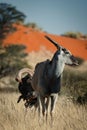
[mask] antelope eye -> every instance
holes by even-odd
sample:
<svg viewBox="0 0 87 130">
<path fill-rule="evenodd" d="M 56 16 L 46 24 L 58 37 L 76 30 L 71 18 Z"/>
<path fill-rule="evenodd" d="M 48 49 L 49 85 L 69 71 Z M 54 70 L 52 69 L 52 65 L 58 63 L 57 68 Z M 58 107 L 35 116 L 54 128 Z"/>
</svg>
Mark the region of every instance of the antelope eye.
<svg viewBox="0 0 87 130">
<path fill-rule="evenodd" d="M 69 52 L 67 51 L 65 51 L 65 54 L 69 54 Z"/>
</svg>

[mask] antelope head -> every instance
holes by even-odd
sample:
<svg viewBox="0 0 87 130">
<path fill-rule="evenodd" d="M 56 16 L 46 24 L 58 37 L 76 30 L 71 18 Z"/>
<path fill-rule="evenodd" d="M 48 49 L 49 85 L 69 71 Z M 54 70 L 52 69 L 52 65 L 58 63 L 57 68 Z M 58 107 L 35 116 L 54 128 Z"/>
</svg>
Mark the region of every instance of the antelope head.
<svg viewBox="0 0 87 130">
<path fill-rule="evenodd" d="M 74 56 L 75 55 L 71 55 L 73 54 L 68 50 L 60 45 L 49 37 L 47 36 L 44 37 L 47 39 L 56 46 L 57 50 L 55 54 L 57 54 L 57 56 L 58 60 L 59 60 L 63 63 L 67 64 L 68 65 L 78 65 L 78 61 L 77 60 Z"/>
</svg>

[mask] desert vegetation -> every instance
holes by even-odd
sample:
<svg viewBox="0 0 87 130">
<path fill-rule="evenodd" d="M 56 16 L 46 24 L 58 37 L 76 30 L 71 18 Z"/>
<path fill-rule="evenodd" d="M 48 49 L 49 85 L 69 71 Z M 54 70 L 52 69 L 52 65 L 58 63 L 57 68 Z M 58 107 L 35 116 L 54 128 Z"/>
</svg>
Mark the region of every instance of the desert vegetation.
<svg viewBox="0 0 87 130">
<path fill-rule="evenodd" d="M 0 48 L 1 46 L 0 51 L 1 51 L 0 56 L 0 78 L 5 76 L 9 75 L 13 74 L 12 75 L 18 70 L 25 66 L 28 66 L 26 61 L 25 58 L 27 55 L 28 54 L 24 52 L 24 51 L 26 47 L 22 45 L 12 45 L 5 47 L 4 48 L 1 44 Z"/>
<path fill-rule="evenodd" d="M 39 125 L 37 110 L 36 112 L 33 108 L 32 111 L 30 108 L 26 109 L 25 110 L 24 103 L 22 100 L 18 105 L 17 102 L 18 98 L 20 94 L 18 91 L 18 84 L 15 80 L 16 74 L 18 70 L 24 67 L 30 67 L 34 68 L 37 62 L 43 61 L 44 60 L 48 58 L 50 59 L 53 55 L 53 53 L 52 53 L 44 48 L 43 48 L 38 52 L 31 52 L 28 56 L 25 52 L 26 47 L 22 45 L 20 46 L 16 43 L 15 45 L 5 46 L 3 45 L 3 41 L 6 37 L 10 31 L 12 34 L 12 32 L 16 31 L 12 26 L 15 22 L 19 22 L 24 20 L 25 16 L 22 12 L 19 11 L 14 7 L 8 4 L 0 4 L 0 10 L 2 13 L 0 17 L 0 130 L 40 130 L 38 129 L 45 130 L 49 129 L 56 130 L 86 130 L 87 128 L 87 62 L 82 60 L 83 59 L 79 59 L 80 63 L 83 63 L 78 67 L 73 69 L 72 67 L 66 67 L 62 78 L 62 86 L 57 105 L 55 112 L 54 117 L 53 125 L 51 125 L 52 121 L 51 123 L 50 116 L 47 123 L 45 121 L 40 124 Z M 36 24 L 32 24 L 28 25 L 36 28 Z M 7 16 L 8 18 L 10 20 L 7 20 Z"/>
<path fill-rule="evenodd" d="M 61 35 L 63 36 L 72 38 L 79 39 L 87 39 L 87 34 L 83 34 L 80 32 L 75 32 L 69 31 L 71 32 L 67 32 Z"/>
<path fill-rule="evenodd" d="M 9 4 L 4 3 L 0 3 L 0 13 L 1 11 L 0 18 L 0 78 L 4 76 L 11 75 L 9 74 L 13 74 L 18 70 L 16 69 L 20 69 L 22 67 L 27 65 L 26 60 L 25 62 L 25 58 L 27 54 L 27 52 L 26 54 L 24 50 L 27 48 L 23 45 L 19 45 L 16 43 L 15 45 L 11 44 L 6 46 L 4 46 L 3 41 L 9 33 L 13 33 L 15 30 L 16 32 L 16 30 L 13 25 L 15 23 L 18 21 L 24 21 L 25 15 L 21 12 L 16 9 L 17 8 Z"/>
<path fill-rule="evenodd" d="M 29 27 L 33 29 L 38 31 L 42 31 L 42 28 L 38 26 L 35 22 L 31 22 L 24 24 L 25 27 Z"/>
<path fill-rule="evenodd" d="M 48 129 L 57 130 L 79 130 L 86 130 L 87 126 L 87 107 L 86 102 L 83 104 L 77 103 L 78 96 L 79 96 L 83 97 L 86 92 L 87 94 L 87 80 L 86 76 L 87 74 L 85 69 L 84 71 L 84 67 L 87 68 L 87 63 L 85 66 L 84 62 L 82 65 L 76 68 L 68 67 L 64 70 L 63 78 L 61 91 L 59 95 L 59 98 L 57 102 L 57 105 L 54 116 L 53 126 L 51 126 L 51 123 L 50 116 L 47 123 L 47 125 L 45 121 L 40 124 L 39 123 L 38 118 L 38 114 L 33 108 L 32 110 L 29 108 L 26 110 L 24 106 L 24 102 L 22 100 L 18 105 L 17 102 L 18 98 L 20 94 L 19 94 L 17 86 L 18 86 L 18 84 L 15 80 L 15 73 L 13 77 L 9 75 L 10 76 L 6 76 L 0 79 L 0 123 L 0 129 L 3 130 L 8 130 L 6 129 L 13 130 L 17 129 L 22 130 L 29 130 L 27 129 L 36 130 L 40 129 L 44 130 Z M 48 51 L 46 51 L 42 50 L 39 52 L 34 52 L 30 54 L 27 58 L 28 58 L 30 63 L 32 60 L 32 66 L 34 67 L 35 65 L 39 60 L 42 61 L 48 56 L 50 59 L 52 55 L 53 54 Z M 38 57 L 35 59 L 36 55 Z M 43 59 L 42 57 L 43 55 Z M 33 61 L 34 59 L 34 63 Z"/>
<path fill-rule="evenodd" d="M 87 102 L 87 79 L 86 74 L 87 76 L 87 71 L 83 72 L 81 72 L 78 70 L 79 71 L 71 70 L 72 69 L 68 70 L 67 69 L 64 71 L 63 78 L 63 86 L 62 90 L 64 90 L 61 92 L 66 93 L 67 96 L 72 97 L 73 102 L 74 101 L 77 101 L 77 103 L 81 103 L 82 104 Z"/>
</svg>

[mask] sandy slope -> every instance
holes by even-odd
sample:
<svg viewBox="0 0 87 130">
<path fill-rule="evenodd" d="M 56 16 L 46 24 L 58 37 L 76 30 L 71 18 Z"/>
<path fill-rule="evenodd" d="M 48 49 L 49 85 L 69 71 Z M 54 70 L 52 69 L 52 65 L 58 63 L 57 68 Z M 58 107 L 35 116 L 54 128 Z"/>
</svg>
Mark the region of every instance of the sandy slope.
<svg viewBox="0 0 87 130">
<path fill-rule="evenodd" d="M 27 48 L 27 52 L 36 51 L 40 50 L 41 47 L 45 46 L 47 50 L 49 50 L 53 52 L 57 49 L 46 39 L 45 38 L 44 36 L 47 35 L 49 36 L 56 41 L 66 48 L 70 50 L 74 55 L 82 58 L 86 60 L 87 60 L 87 40 L 78 40 L 70 38 L 68 38 L 56 35 L 50 34 L 43 32 L 41 32 L 36 30 L 30 29 L 32 28 L 25 27 L 21 25 L 16 25 L 17 29 L 17 31 L 12 34 L 8 34 L 10 35 L 4 40 L 4 45 L 13 44 L 24 44 Z"/>
</svg>

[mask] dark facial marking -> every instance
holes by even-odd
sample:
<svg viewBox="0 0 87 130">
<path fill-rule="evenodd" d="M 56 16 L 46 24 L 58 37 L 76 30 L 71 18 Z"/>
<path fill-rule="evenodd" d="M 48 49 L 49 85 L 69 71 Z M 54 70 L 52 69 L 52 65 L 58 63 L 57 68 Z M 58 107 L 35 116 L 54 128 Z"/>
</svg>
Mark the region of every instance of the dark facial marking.
<svg viewBox="0 0 87 130">
<path fill-rule="evenodd" d="M 62 50 L 65 54 L 69 54 L 69 52 L 64 48 L 62 48 Z"/>
</svg>

